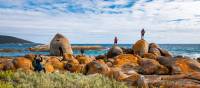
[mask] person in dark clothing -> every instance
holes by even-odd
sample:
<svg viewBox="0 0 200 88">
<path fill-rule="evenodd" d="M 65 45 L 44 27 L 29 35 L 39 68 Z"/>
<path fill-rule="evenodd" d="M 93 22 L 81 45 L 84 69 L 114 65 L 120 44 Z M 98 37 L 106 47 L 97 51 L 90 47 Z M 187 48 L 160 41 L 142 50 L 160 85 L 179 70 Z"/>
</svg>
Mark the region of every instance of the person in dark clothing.
<svg viewBox="0 0 200 88">
<path fill-rule="evenodd" d="M 36 55 L 33 62 L 32 61 L 33 68 L 34 66 L 34 71 L 40 72 L 40 71 L 44 70 L 43 65 L 41 63 L 43 60 L 41 56 L 40 55 Z"/>
<path fill-rule="evenodd" d="M 85 50 L 84 49 L 80 49 L 81 55 L 84 55 Z"/>
<path fill-rule="evenodd" d="M 144 27 L 141 31 L 141 39 L 144 39 L 145 32 Z"/>
<path fill-rule="evenodd" d="M 118 38 L 116 36 L 114 39 L 114 45 L 117 45 L 118 41 Z"/>
</svg>

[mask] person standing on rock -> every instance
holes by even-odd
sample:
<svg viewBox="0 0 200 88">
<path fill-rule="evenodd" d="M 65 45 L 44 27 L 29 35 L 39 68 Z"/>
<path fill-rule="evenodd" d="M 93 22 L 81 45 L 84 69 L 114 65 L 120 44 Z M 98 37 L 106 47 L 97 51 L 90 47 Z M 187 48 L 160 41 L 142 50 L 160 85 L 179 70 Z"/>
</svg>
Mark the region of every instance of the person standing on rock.
<svg viewBox="0 0 200 88">
<path fill-rule="evenodd" d="M 141 39 L 144 39 L 144 36 L 145 32 L 144 27 L 141 31 Z"/>
<path fill-rule="evenodd" d="M 115 35 L 114 41 L 114 45 L 117 45 L 118 41 L 118 39 Z"/>
</svg>

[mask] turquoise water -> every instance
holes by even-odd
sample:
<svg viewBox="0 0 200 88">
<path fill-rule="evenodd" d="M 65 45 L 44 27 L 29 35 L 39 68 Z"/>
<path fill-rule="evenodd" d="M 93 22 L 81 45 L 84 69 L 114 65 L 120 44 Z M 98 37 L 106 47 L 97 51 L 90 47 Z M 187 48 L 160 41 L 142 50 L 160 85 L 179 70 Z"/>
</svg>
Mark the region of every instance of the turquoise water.
<svg viewBox="0 0 200 88">
<path fill-rule="evenodd" d="M 196 58 L 196 57 L 200 57 L 200 44 L 160 44 L 160 47 L 165 49 L 171 52 L 175 55 L 181 55 L 188 56 Z M 22 52 L 8 53 L 4 53 L 0 52 L 0 56 L 23 56 L 23 55 L 31 53 L 36 54 L 49 54 L 49 52 L 32 52 L 28 50 L 26 50 L 27 48 L 38 45 L 39 44 L 0 44 L 0 49 L 18 49 L 22 50 Z M 89 50 L 85 51 L 85 54 L 92 56 L 96 56 L 98 55 L 105 54 L 107 51 L 112 45 L 113 44 L 73 44 L 71 45 L 86 46 L 102 46 L 106 48 L 107 49 L 101 50 Z M 133 45 L 130 44 L 119 44 L 119 46 L 129 48 Z M 80 54 L 80 52 L 76 50 L 74 51 L 73 51 L 75 55 Z"/>
</svg>

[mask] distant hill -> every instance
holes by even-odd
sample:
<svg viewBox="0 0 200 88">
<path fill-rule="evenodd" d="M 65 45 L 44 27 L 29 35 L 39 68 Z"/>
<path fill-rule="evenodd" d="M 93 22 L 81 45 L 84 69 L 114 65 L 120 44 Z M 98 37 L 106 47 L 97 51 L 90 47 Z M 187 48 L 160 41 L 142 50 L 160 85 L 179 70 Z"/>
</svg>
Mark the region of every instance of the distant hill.
<svg viewBox="0 0 200 88">
<path fill-rule="evenodd" d="M 33 43 L 33 42 L 22 39 L 10 36 L 0 35 L 0 44 L 11 43 Z"/>
</svg>

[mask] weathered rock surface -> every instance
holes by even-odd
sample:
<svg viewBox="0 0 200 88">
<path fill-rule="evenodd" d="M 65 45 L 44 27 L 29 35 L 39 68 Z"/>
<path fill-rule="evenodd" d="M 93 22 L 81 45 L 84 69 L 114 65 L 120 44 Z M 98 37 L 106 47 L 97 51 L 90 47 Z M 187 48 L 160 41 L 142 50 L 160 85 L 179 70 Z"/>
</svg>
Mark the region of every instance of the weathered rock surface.
<svg viewBox="0 0 200 88">
<path fill-rule="evenodd" d="M 124 54 L 120 55 L 114 58 L 113 66 L 114 65 L 116 67 L 122 67 L 123 65 L 130 64 L 135 66 L 139 66 L 138 65 L 140 58 L 139 59 L 136 55 L 128 54 Z"/>
<path fill-rule="evenodd" d="M 158 74 L 168 74 L 169 71 L 167 67 L 165 67 L 155 60 L 151 59 L 145 59 L 147 58 L 140 60 L 140 66 L 139 73 L 147 75 Z"/>
<path fill-rule="evenodd" d="M 21 69 L 27 71 L 32 71 L 33 70 L 32 61 L 28 59 L 23 57 L 20 57 L 13 60 L 13 65 L 14 65 L 16 69 Z"/>
<path fill-rule="evenodd" d="M 133 45 L 132 49 L 133 47 L 134 54 L 136 54 L 142 56 L 146 53 L 148 53 L 149 45 L 147 41 L 143 39 L 142 39 L 138 41 Z"/>
<path fill-rule="evenodd" d="M 123 51 L 119 46 L 115 45 L 111 48 L 110 48 L 107 54 L 107 55 L 108 58 L 112 58 L 121 54 L 123 54 Z"/>
<path fill-rule="evenodd" d="M 87 64 L 93 61 L 95 58 L 91 58 L 87 56 L 78 55 L 77 57 L 76 55 L 76 58 L 79 62 L 79 64 Z"/>
<path fill-rule="evenodd" d="M 69 40 L 62 35 L 60 34 L 56 34 L 54 38 L 52 40 L 50 44 L 50 55 L 57 56 L 61 56 L 65 54 L 73 54 L 73 53 L 70 42 L 69 41 Z"/>
<path fill-rule="evenodd" d="M 158 59 L 159 63 L 160 63 L 165 66 L 169 68 L 171 72 L 171 74 L 184 74 L 194 72 L 200 72 L 200 63 L 199 63 L 195 60 L 188 57 L 181 57 L 169 58 L 165 57 L 161 57 Z"/>
</svg>

